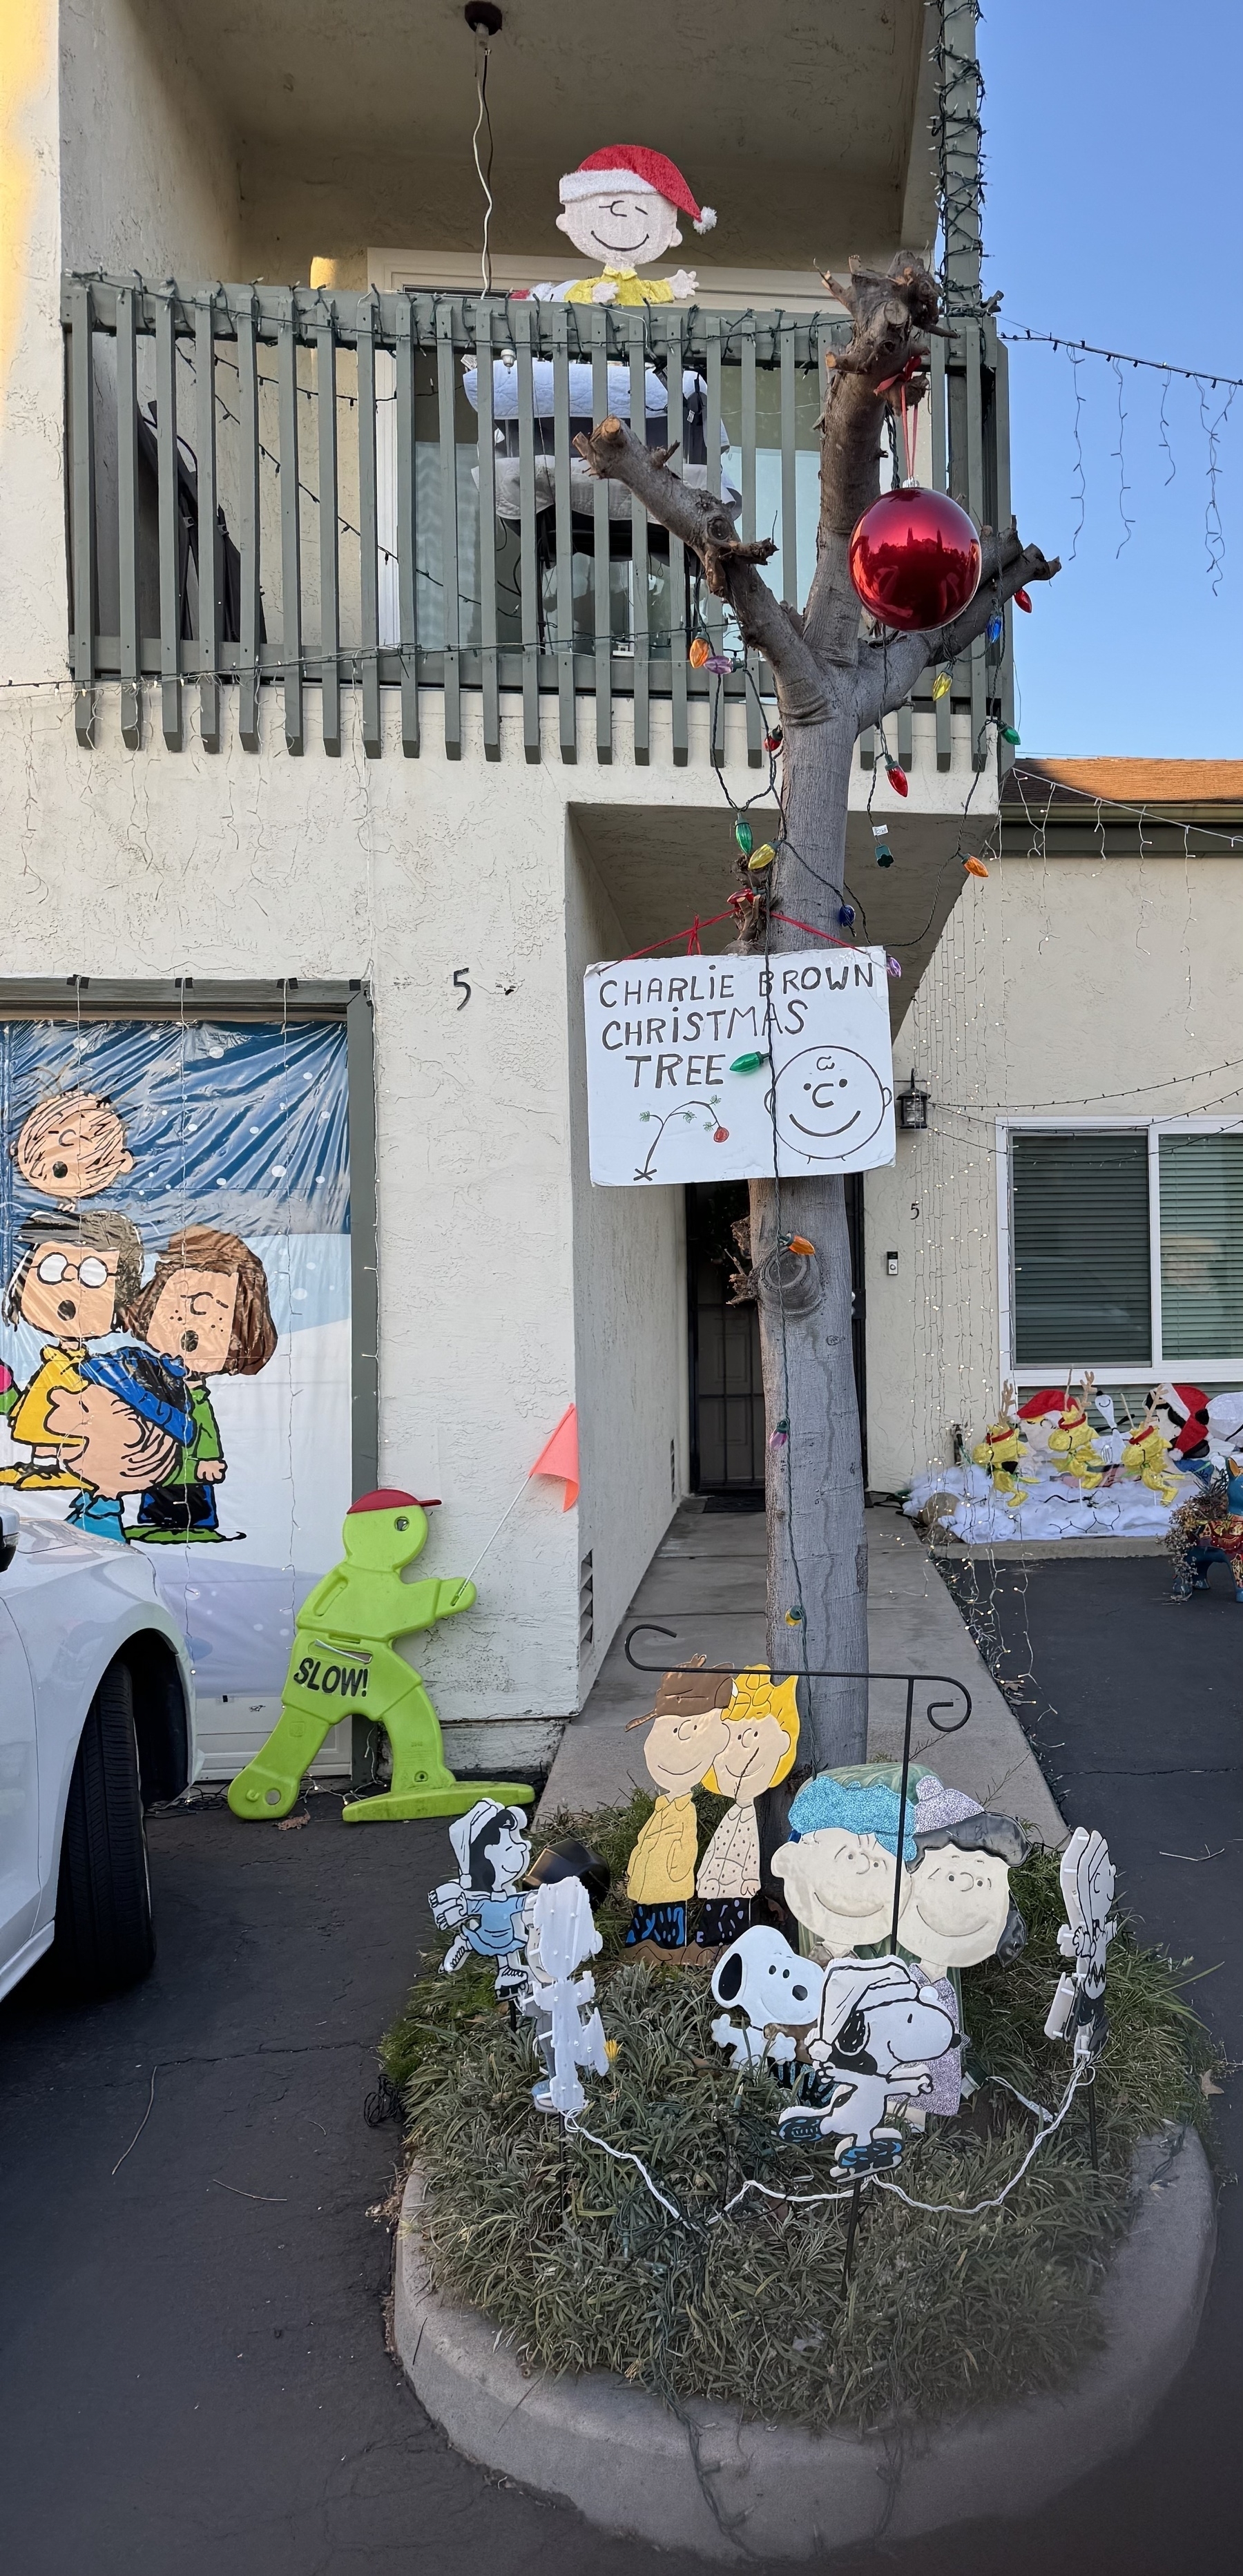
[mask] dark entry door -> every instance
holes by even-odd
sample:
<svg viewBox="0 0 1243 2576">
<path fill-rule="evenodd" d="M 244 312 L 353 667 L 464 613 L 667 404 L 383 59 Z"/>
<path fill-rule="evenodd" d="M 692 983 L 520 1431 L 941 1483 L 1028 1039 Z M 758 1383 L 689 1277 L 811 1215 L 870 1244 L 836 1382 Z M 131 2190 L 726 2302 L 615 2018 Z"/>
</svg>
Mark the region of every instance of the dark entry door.
<svg viewBox="0 0 1243 2576">
<path fill-rule="evenodd" d="M 686 1190 L 690 1354 L 691 1490 L 759 1500 L 764 1487 L 765 1427 L 758 1311 L 753 1300 L 733 1304 L 732 1274 L 740 1259 L 732 1228 L 748 1215 L 748 1186 L 743 1182 L 691 1185 Z M 864 1471 L 866 1479 L 865 1332 L 863 1309 L 863 1176 L 851 1175 L 845 1180 L 854 1296 L 854 1365 L 864 1443 Z"/>
</svg>

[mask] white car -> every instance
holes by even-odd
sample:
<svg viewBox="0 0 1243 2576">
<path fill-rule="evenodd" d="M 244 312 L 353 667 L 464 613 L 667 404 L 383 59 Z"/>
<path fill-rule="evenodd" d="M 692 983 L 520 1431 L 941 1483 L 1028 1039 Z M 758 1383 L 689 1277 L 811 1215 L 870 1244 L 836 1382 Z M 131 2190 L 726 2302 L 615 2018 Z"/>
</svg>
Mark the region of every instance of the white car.
<svg viewBox="0 0 1243 2576">
<path fill-rule="evenodd" d="M 193 1682 L 184 1637 L 156 1594 L 153 1570 L 144 1553 L 51 1521 L 23 1519 L 8 1500 L 0 1504 L 0 1997 L 54 1944 L 67 1982 L 80 1994 L 101 1995 L 137 1981 L 153 1964 L 154 1942 L 144 1827 L 144 1808 L 179 1795 L 194 1775 Z"/>
</svg>

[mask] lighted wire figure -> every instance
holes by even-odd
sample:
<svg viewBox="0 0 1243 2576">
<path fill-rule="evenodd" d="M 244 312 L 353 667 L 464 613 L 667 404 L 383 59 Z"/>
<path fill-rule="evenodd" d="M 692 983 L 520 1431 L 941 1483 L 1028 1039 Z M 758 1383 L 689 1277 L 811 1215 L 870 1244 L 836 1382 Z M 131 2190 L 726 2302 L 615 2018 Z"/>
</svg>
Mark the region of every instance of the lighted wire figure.
<svg viewBox="0 0 1243 2576">
<path fill-rule="evenodd" d="M 719 1095 L 709 1100 L 681 1101 L 659 1120 L 657 1134 L 650 1146 L 644 1163 L 635 1173 L 635 1181 L 655 1180 L 657 1176 L 651 1166 L 667 1125 L 680 1116 L 691 1124 L 695 1108 L 708 1111 L 705 1128 L 714 1134 L 714 1141 L 722 1143 L 728 1140 L 728 1130 L 718 1122 Z M 643 1110 L 639 1114 L 641 1122 L 646 1123 L 656 1119 L 655 1111 Z"/>
</svg>

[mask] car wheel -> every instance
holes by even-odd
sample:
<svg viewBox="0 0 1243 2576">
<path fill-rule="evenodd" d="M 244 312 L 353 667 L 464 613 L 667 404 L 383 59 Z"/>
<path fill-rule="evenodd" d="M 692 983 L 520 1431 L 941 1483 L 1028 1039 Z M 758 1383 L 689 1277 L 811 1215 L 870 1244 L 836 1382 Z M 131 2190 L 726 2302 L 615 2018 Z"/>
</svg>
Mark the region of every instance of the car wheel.
<svg viewBox="0 0 1243 2576">
<path fill-rule="evenodd" d="M 125 1663 L 116 1661 L 103 1674 L 87 1714 L 71 1780 L 61 1849 L 56 1914 L 55 1954 L 67 1983 L 82 1996 L 100 1996 L 126 1987 L 148 1974 L 155 1952 L 131 1678 Z"/>
</svg>

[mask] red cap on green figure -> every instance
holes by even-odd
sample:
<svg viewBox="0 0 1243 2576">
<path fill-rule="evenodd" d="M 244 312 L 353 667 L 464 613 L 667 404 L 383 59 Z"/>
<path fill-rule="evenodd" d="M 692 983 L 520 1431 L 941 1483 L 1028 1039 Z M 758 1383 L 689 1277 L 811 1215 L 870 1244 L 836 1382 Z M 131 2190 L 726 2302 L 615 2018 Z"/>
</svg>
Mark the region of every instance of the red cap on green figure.
<svg viewBox="0 0 1243 2576">
<path fill-rule="evenodd" d="M 426 1509 L 440 1507 L 440 1498 L 419 1498 L 401 1489 L 378 1488 L 356 1499 L 349 1507 L 349 1513 L 395 1510 L 407 1507 Z"/>
</svg>

